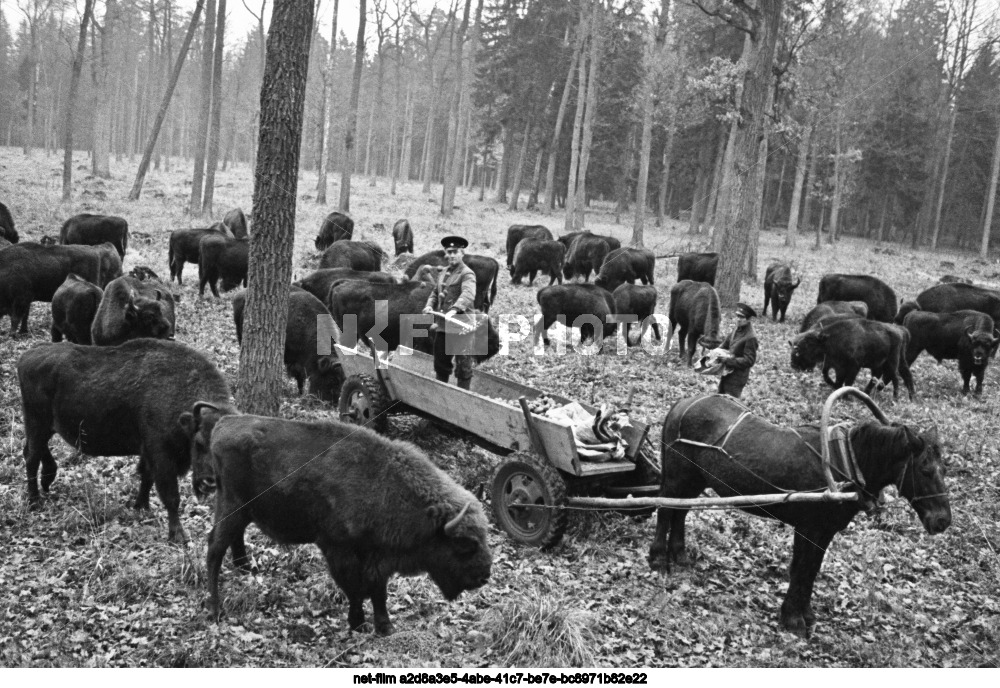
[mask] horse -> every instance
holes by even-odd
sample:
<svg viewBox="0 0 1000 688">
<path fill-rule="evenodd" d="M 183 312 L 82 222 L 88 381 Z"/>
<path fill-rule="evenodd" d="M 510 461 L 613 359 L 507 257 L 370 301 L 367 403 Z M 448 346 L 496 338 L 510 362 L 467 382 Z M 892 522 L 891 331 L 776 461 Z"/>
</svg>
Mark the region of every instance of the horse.
<svg viewBox="0 0 1000 688">
<path fill-rule="evenodd" d="M 749 413 L 739 401 L 724 395 L 706 395 L 681 399 L 667 412 L 662 431 L 662 478 L 659 497 L 694 498 L 710 486 L 720 497 L 824 490 L 828 484 L 821 457 L 820 430 L 812 425 L 795 429 L 779 427 Z M 917 513 L 928 534 L 942 533 L 952 522 L 937 431 L 921 433 L 903 424 L 867 422 L 854 425 L 847 434 L 861 478 L 852 488 L 859 493 L 859 501 L 829 502 L 787 502 L 742 508 L 752 514 L 779 520 L 795 528 L 789 587 L 779 613 L 782 627 L 805 638 L 816 621 L 811 602 L 814 583 L 830 541 L 864 508 L 874 504 L 882 489 L 893 484 Z M 688 562 L 685 550 L 685 524 L 688 508 L 658 508 L 656 530 L 648 558 L 651 569 L 669 572 L 671 560 L 683 565 Z"/>
</svg>

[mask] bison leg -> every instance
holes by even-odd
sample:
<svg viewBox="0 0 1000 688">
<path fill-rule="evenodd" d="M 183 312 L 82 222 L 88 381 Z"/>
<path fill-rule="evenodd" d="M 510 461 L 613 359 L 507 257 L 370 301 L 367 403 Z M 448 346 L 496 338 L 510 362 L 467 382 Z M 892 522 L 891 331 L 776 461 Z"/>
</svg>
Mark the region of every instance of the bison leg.
<svg viewBox="0 0 1000 688">
<path fill-rule="evenodd" d="M 816 577 L 820 569 L 827 549 L 835 533 L 825 531 L 796 529 L 793 547 L 793 556 L 790 568 L 790 584 L 781 608 L 780 617 L 782 627 L 791 632 L 803 637 L 808 637 L 809 627 L 815 620 L 815 616 L 811 608 L 811 598 Z"/>
<path fill-rule="evenodd" d="M 529 286 L 533 286 L 533 283 L 537 275 L 537 270 L 531 270 L 529 273 Z"/>
<path fill-rule="evenodd" d="M 147 461 L 147 470 L 153 474 L 153 479 L 157 493 L 168 514 L 168 542 L 183 543 L 188 540 L 180 521 L 179 514 L 180 500 L 176 470 L 172 468 L 172 463 L 167 456 L 158 456 L 156 452 L 152 452 L 144 448 L 143 455 L 139 461 Z"/>
<path fill-rule="evenodd" d="M 688 337 L 688 345 L 687 364 L 690 368 L 693 364 L 693 358 L 696 352 L 698 335 L 696 331 L 692 329 Z"/>
<path fill-rule="evenodd" d="M 982 393 L 983 383 L 985 372 L 986 367 L 982 366 L 974 369 L 973 372 L 976 378 L 976 388 L 974 393 L 978 398 Z"/>
<path fill-rule="evenodd" d="M 387 579 L 380 579 L 371 582 L 370 589 L 373 611 L 375 631 L 377 635 L 384 636 L 392 635 L 392 626 L 387 608 Z"/>
<path fill-rule="evenodd" d="M 215 511 L 215 521 L 208 538 L 207 556 L 206 560 L 209 592 L 208 609 L 211 618 L 219 618 L 221 611 L 219 584 L 219 574 L 226 550 L 232 546 L 236 557 L 237 541 L 243 543 L 243 533 L 251 521 L 248 510 L 241 508 L 243 504 L 227 504 L 220 494 Z"/>
<path fill-rule="evenodd" d="M 134 504 L 135 510 L 148 510 L 150 507 L 150 494 L 153 484 L 153 477 L 144 455 L 140 455 L 140 459 L 138 467 L 138 471 L 140 478 L 140 486 Z"/>
<path fill-rule="evenodd" d="M 364 603 L 366 588 L 362 577 L 363 564 L 354 552 L 348 549 L 317 543 L 321 548 L 326 559 L 331 575 L 338 586 L 343 590 L 349 601 L 348 622 L 350 630 L 360 630 L 365 622 Z"/>
<path fill-rule="evenodd" d="M 769 290 L 765 289 L 764 294 L 764 303 L 762 312 L 766 318 L 766 314 L 771 298 Z M 772 311 L 772 318 L 776 320 L 776 307 Z M 774 305 L 776 305 L 776 301 Z"/>
<path fill-rule="evenodd" d="M 57 474 L 57 465 L 48 447 L 48 442 L 52 435 L 52 420 L 50 415 L 46 413 L 39 417 L 33 413 L 25 413 L 25 431 L 26 439 L 23 450 L 26 466 L 28 495 L 29 503 L 37 504 L 40 498 L 38 483 L 39 467 L 43 466 L 41 477 L 41 489 L 47 493 Z"/>
</svg>

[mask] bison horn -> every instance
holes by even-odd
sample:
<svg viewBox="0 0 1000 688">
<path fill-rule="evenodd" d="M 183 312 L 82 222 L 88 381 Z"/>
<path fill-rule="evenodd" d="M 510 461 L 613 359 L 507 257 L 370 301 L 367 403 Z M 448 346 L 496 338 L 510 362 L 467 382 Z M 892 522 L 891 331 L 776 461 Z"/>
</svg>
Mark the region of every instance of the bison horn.
<svg viewBox="0 0 1000 688">
<path fill-rule="evenodd" d="M 801 276 L 799 276 L 793 286 L 793 288 L 797 288 L 800 284 L 802 279 Z"/>
<path fill-rule="evenodd" d="M 468 511 L 471 506 L 471 502 L 467 502 L 455 517 L 449 521 L 444 526 L 444 531 L 446 535 L 451 536 Z"/>
<path fill-rule="evenodd" d="M 221 408 L 220 410 L 219 407 L 212 403 L 204 401 L 199 401 L 194 403 L 193 410 L 193 414 L 196 420 L 200 420 L 200 415 L 202 408 L 209 408 L 217 412 L 221 412 Z"/>
<path fill-rule="evenodd" d="M 975 331 L 975 327 L 967 327 L 965 331 L 966 336 L 967 336 L 971 338 Z"/>
</svg>

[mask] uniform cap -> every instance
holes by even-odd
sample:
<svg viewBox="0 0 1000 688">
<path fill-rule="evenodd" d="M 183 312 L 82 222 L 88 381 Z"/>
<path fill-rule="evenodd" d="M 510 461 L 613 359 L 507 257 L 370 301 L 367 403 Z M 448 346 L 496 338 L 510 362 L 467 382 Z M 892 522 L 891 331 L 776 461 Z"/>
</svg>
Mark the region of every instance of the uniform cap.
<svg viewBox="0 0 1000 688">
<path fill-rule="evenodd" d="M 743 303 L 738 303 L 735 309 L 736 313 L 748 319 L 755 317 L 757 315 L 755 311 L 752 307 L 747 304 Z"/>
<path fill-rule="evenodd" d="M 464 249 L 468 247 L 468 242 L 465 238 L 458 236 L 446 236 L 441 241 L 442 246 L 446 249 L 452 249 L 456 248 L 460 249 Z"/>
</svg>

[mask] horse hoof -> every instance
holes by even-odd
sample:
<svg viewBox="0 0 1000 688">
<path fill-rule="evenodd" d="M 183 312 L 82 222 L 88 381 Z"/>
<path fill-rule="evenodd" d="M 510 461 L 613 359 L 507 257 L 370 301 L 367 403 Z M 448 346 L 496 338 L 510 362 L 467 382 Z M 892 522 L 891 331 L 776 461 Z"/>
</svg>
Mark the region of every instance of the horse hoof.
<svg viewBox="0 0 1000 688">
<path fill-rule="evenodd" d="M 658 553 L 649 555 L 648 562 L 651 570 L 663 573 L 670 573 L 671 569 L 670 561 L 666 554 L 659 551 Z"/>
<path fill-rule="evenodd" d="M 809 630 L 805 619 L 801 613 L 787 616 L 782 614 L 781 625 L 784 630 L 804 639 L 808 639 L 809 635 Z"/>
</svg>

